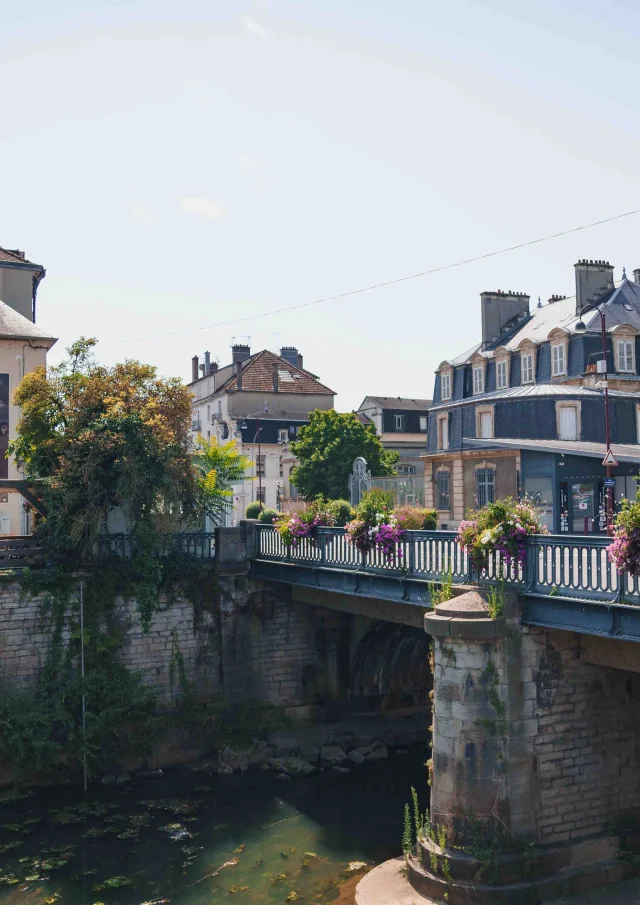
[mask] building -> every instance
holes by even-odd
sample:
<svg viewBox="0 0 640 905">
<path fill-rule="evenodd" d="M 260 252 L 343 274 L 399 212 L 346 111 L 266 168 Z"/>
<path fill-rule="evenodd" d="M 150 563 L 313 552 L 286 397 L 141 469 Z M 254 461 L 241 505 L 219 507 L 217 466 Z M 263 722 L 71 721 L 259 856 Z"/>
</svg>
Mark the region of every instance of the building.
<svg viewBox="0 0 640 905">
<path fill-rule="evenodd" d="M 301 427 L 308 423 L 310 411 L 333 409 L 334 392 L 319 381 L 316 375 L 304 369 L 302 355 L 293 347 L 283 347 L 278 356 L 267 349 L 252 355 L 249 345 L 233 345 L 231 363 L 223 367 L 212 361 L 207 351 L 201 364 L 197 355 L 192 360 L 192 380 L 189 385 L 193 393 L 192 436 L 221 441 L 236 438 L 240 451 L 252 461 L 244 482 L 234 488 L 234 508 L 228 519 L 231 523 L 242 517 L 249 503 L 261 499 L 266 507 L 284 511 L 295 508 L 296 494 L 289 477 L 296 461 L 289 448 Z"/>
<path fill-rule="evenodd" d="M 6 457 L 9 441 L 15 437 L 20 410 L 11 403 L 14 390 L 26 374 L 38 367 L 46 365 L 46 354 L 56 341 L 49 331 L 35 325 L 37 290 L 46 273 L 43 267 L 27 260 L 23 251 L 0 249 L 0 534 L 24 535 L 31 532 L 31 513 L 19 492 L 11 491 L 9 486 L 23 478 L 22 470 L 15 461 Z"/>
<path fill-rule="evenodd" d="M 553 295 L 547 304 L 530 309 L 530 297 L 524 293 L 490 292 L 481 293 L 481 341 L 464 355 L 441 362 L 436 374 L 433 405 L 429 414 L 428 452 L 425 461 L 425 498 L 440 511 L 440 526 L 454 528 L 467 513 L 495 499 L 526 493 L 537 500 L 548 528 L 554 532 L 602 532 L 605 527 L 605 469 L 601 464 L 605 448 L 604 366 L 600 314 L 594 309 L 583 314 L 584 333 L 578 326 L 581 310 L 596 303 L 604 314 L 612 444 L 620 463 L 613 471 L 616 501 L 633 494 L 640 461 L 640 269 L 615 284 L 613 267 L 606 262 L 581 260 L 575 266 L 576 296 L 568 298 Z"/>
</svg>

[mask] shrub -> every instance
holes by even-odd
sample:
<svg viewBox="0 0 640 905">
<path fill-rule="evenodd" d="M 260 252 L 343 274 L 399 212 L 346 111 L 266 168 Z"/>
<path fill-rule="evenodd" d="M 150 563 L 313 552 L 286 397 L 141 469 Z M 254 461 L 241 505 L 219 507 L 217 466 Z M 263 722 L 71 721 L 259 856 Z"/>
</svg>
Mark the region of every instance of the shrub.
<svg viewBox="0 0 640 905">
<path fill-rule="evenodd" d="M 405 505 L 395 507 L 394 512 L 398 526 L 405 530 L 436 530 L 438 518 L 437 510 L 415 507 Z"/>
<path fill-rule="evenodd" d="M 364 555 L 374 548 L 379 549 L 388 561 L 393 560 L 402 555 L 399 549 L 399 543 L 404 533 L 404 528 L 397 524 L 393 511 L 394 493 L 375 488 L 364 495 L 356 511 L 356 518 L 349 522 L 345 527 L 348 540 Z"/>
<path fill-rule="evenodd" d="M 245 512 L 245 517 L 248 519 L 258 519 L 260 514 L 264 508 L 264 506 L 259 500 L 248 505 Z"/>
<path fill-rule="evenodd" d="M 628 572 L 632 576 L 640 575 L 640 491 L 634 501 L 623 499 L 621 511 L 617 515 L 615 521 L 613 542 L 607 549 L 610 561 L 614 563 L 618 573 Z"/>
<path fill-rule="evenodd" d="M 346 523 L 352 520 L 354 516 L 354 511 L 349 502 L 343 499 L 330 501 L 327 508 L 333 517 L 334 525 L 337 527 L 344 527 Z"/>
<path fill-rule="evenodd" d="M 371 525 L 379 524 L 381 521 L 386 520 L 391 516 L 394 508 L 395 497 L 392 491 L 385 491 L 379 488 L 374 488 L 364 494 L 356 510 L 356 517 Z"/>
<path fill-rule="evenodd" d="M 278 517 L 279 517 L 279 513 L 275 510 L 267 508 L 261 511 L 258 517 L 258 520 L 263 523 L 269 524 L 273 524 Z"/>
<path fill-rule="evenodd" d="M 301 539 L 309 539 L 314 542 L 316 527 L 333 526 L 333 517 L 329 511 L 327 503 L 319 496 L 301 512 L 281 516 L 273 523 L 285 546 L 296 546 Z"/>
<path fill-rule="evenodd" d="M 460 522 L 457 540 L 461 547 L 469 553 L 476 567 L 485 569 L 490 554 L 494 552 L 501 554 L 507 567 L 513 562 L 520 566 L 524 560 L 526 536 L 536 534 L 547 534 L 548 530 L 541 522 L 539 513 L 534 503 L 528 499 L 518 501 L 508 498 L 487 505 L 477 512 L 475 519 Z"/>
</svg>

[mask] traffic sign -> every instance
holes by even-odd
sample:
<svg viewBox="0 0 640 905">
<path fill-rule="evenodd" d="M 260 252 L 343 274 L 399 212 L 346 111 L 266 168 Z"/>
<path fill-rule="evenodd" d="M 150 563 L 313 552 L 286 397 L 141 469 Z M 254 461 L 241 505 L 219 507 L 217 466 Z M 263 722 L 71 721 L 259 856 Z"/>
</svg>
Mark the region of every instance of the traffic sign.
<svg viewBox="0 0 640 905">
<path fill-rule="evenodd" d="M 614 466 L 612 467 L 618 466 L 618 462 L 610 449 L 608 449 L 604 458 L 601 465 L 608 466 Z"/>
<path fill-rule="evenodd" d="M 604 484 L 605 487 L 615 487 L 615 479 L 611 478 L 612 479 L 605 479 Z"/>
</svg>

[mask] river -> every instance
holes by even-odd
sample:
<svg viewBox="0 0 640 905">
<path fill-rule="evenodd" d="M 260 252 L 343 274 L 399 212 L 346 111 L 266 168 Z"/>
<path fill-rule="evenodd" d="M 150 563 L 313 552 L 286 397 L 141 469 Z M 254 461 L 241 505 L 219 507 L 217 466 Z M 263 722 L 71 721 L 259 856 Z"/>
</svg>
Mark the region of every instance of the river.
<svg viewBox="0 0 640 905">
<path fill-rule="evenodd" d="M 22 905 L 135 905 L 170 901 L 176 905 L 195 905 L 236 899 L 246 905 L 274 905 L 294 901 L 315 905 L 352 902 L 355 884 L 366 868 L 400 853 L 403 811 L 413 785 L 420 790 L 423 806 L 427 806 L 426 749 L 423 745 L 404 754 L 391 753 L 389 760 L 368 763 L 346 775 L 327 770 L 305 779 L 278 780 L 272 773 L 256 772 L 212 777 L 178 767 L 159 777 L 133 781 L 121 786 L 91 786 L 86 795 L 76 787 L 39 789 L 20 800 L 0 802 L 0 903 Z"/>
</svg>

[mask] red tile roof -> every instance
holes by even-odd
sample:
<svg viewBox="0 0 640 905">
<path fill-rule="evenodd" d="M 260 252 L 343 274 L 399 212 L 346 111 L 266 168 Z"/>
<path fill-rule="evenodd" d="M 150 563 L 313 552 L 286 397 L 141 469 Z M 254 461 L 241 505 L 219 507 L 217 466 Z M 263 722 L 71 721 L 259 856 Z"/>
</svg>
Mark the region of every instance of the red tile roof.
<svg viewBox="0 0 640 905">
<path fill-rule="evenodd" d="M 278 365 L 278 390 L 282 393 L 329 395 L 335 395 L 335 392 L 321 383 L 308 372 L 292 365 L 288 361 L 269 351 L 264 350 L 243 361 L 242 374 L 242 391 L 273 392 L 273 374 L 274 364 Z M 225 386 L 225 390 L 237 390 L 237 377 L 235 373 Z"/>
<path fill-rule="evenodd" d="M 30 265 L 36 268 L 40 268 L 40 265 L 35 264 L 24 257 L 24 253 L 19 253 L 15 250 L 11 250 L 0 247 L 0 262 L 3 261 L 21 264 Z"/>
</svg>

